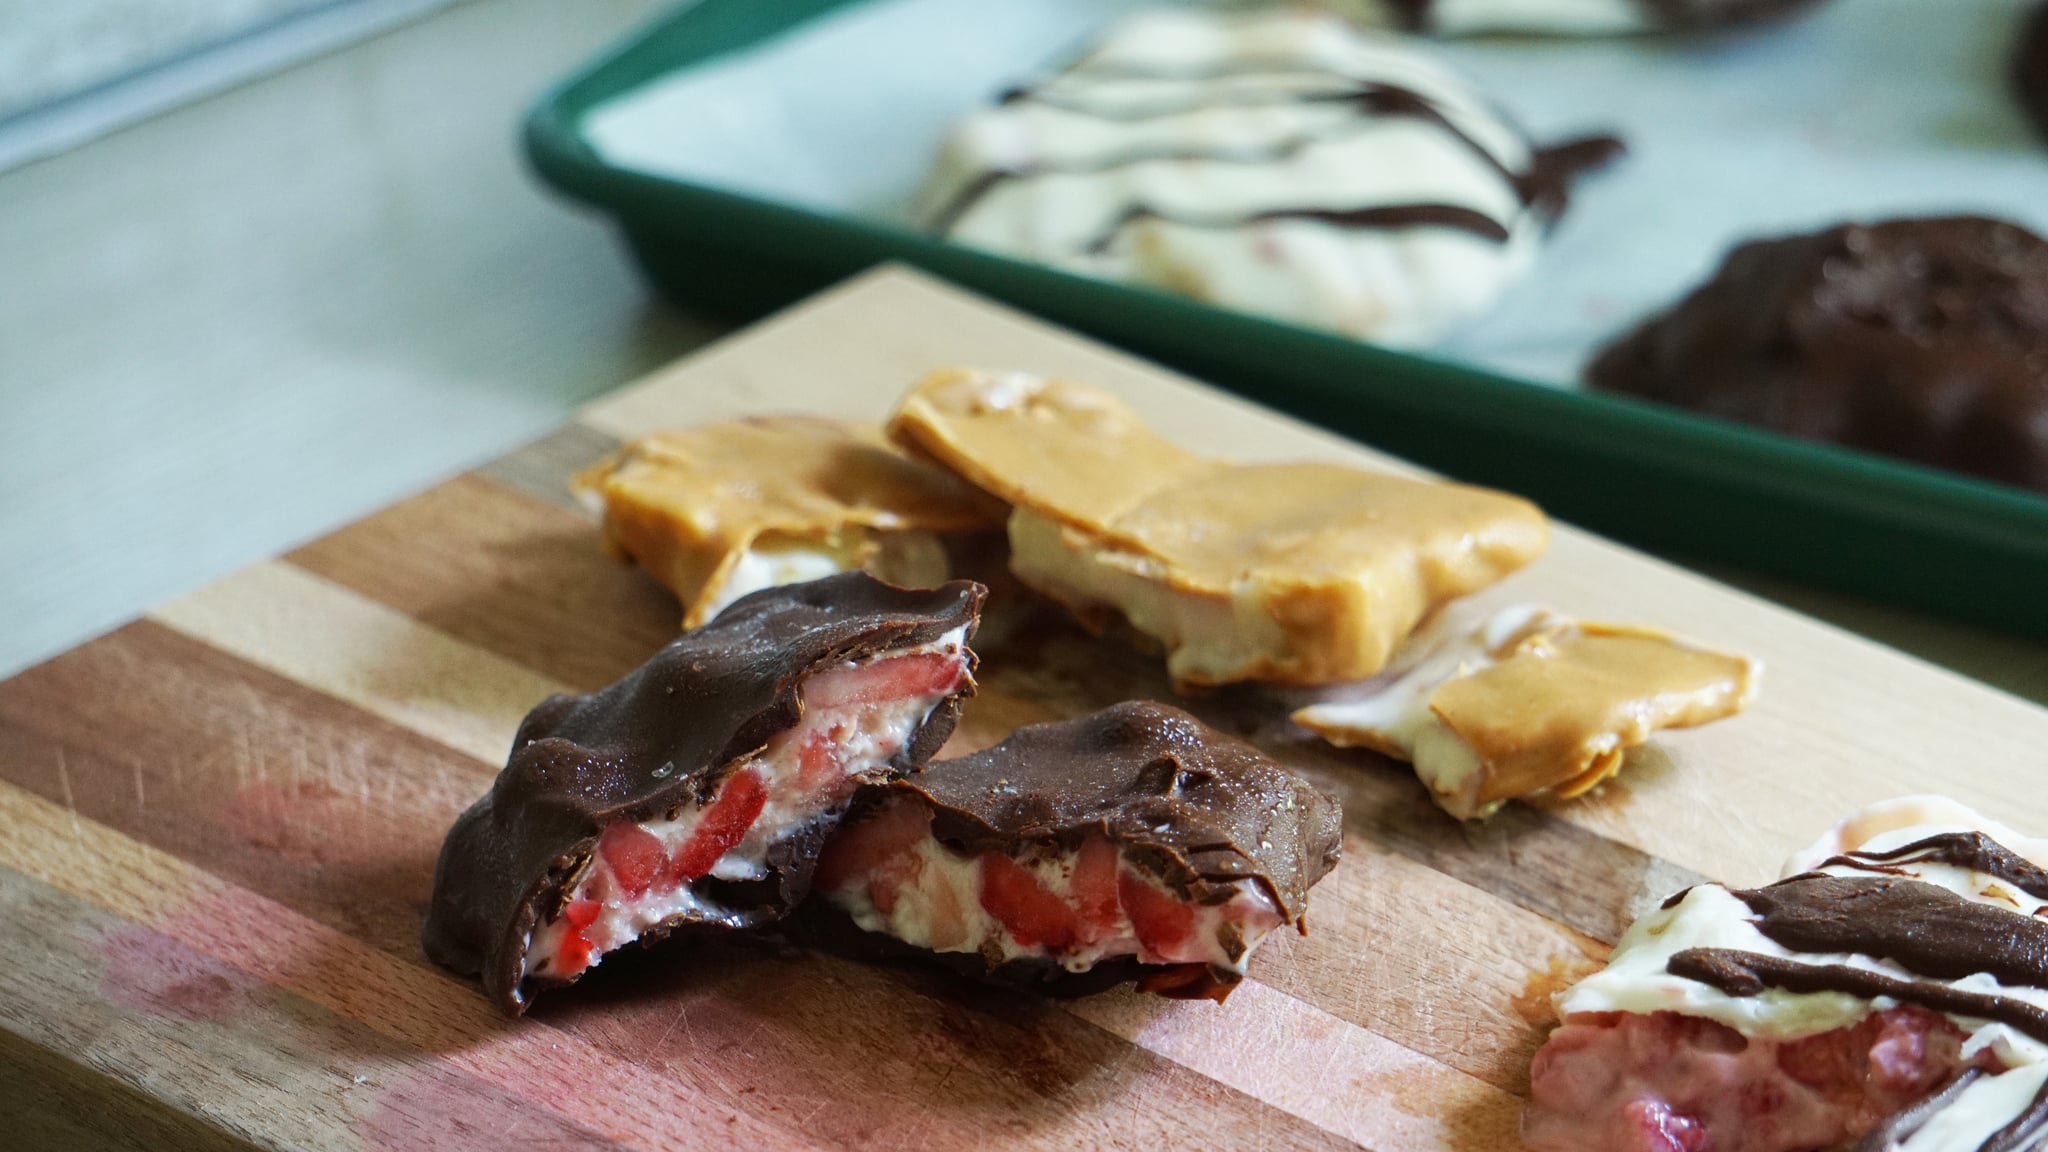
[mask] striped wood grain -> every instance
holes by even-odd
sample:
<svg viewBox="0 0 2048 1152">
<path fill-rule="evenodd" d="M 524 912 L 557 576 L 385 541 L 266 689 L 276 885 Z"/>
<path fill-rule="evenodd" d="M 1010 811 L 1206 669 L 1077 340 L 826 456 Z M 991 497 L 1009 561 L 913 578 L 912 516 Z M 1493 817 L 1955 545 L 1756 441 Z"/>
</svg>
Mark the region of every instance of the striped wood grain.
<svg viewBox="0 0 2048 1152">
<path fill-rule="evenodd" d="M 1509 1146 L 1548 991 L 1597 962 L 1635 910 L 1702 876 L 1752 882 L 1850 805 L 1934 785 L 2027 827 L 2048 828 L 2048 799 L 2024 787 L 2048 734 L 2048 713 L 1563 528 L 1548 558 L 1487 598 L 1537 597 L 1572 611 L 1663 624 L 1760 654 L 1771 665 L 1761 706 L 1743 721 L 1662 739 L 1587 803 L 1514 808 L 1471 829 L 1436 813 L 1405 769 L 1321 746 L 1273 719 L 1283 701 L 1249 690 L 1182 702 L 1249 736 L 1345 797 L 1347 859 L 1313 896 L 1310 936 L 1275 940 L 1228 1005 L 1163 1003 L 1124 992 L 1061 1005 L 750 940 L 621 955 L 517 1025 L 498 1020 L 474 989 L 424 961 L 416 942 L 440 833 L 489 780 L 523 711 L 548 691 L 594 688 L 634 666 L 674 633 L 676 605 L 638 574 L 599 553 L 593 523 L 563 495 L 565 476 L 633 433 L 756 411 L 795 409 L 874 418 L 923 370 L 955 362 L 1066 373 L 1121 392 L 1189 445 L 1248 458 L 1315 456 L 1396 464 L 903 272 L 883 272 L 824 296 L 596 406 L 569 430 L 229 579 L 0 685 L 0 943 L 0 1099 L 67 1146 L 373 1149 L 551 1147 L 1242 1146 L 1494 1149 Z M 992 742 L 1015 724 L 1169 690 L 1153 661 L 1080 635 L 1053 614 L 1014 604 L 989 621 L 983 681 L 954 749 Z"/>
</svg>

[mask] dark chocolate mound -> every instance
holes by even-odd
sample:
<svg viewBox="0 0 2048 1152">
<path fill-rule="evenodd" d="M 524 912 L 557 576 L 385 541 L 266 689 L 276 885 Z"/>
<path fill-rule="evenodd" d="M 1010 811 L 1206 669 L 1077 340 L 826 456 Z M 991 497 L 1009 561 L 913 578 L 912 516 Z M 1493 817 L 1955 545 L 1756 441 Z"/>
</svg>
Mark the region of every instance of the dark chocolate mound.
<svg viewBox="0 0 2048 1152">
<path fill-rule="evenodd" d="M 2048 2 L 2035 8 L 2022 27 L 2013 65 L 2012 79 L 2020 106 L 2031 117 L 2037 132 L 2048 142 Z"/>
<path fill-rule="evenodd" d="M 735 764 L 799 721 L 798 684 L 813 667 L 929 643 L 964 624 L 971 635 L 986 592 L 980 585 L 959 580 L 930 591 L 901 590 L 857 572 L 755 593 L 736 602 L 710 623 L 678 638 L 621 681 L 590 695 L 558 695 L 545 700 L 523 720 L 508 763 L 487 794 L 458 819 L 442 845 L 422 940 L 429 958 L 465 974 L 481 973 L 487 993 L 509 1014 L 522 1013 L 529 997 L 521 985 L 528 938 L 581 876 L 603 828 L 614 822 L 663 818 L 711 796 Z M 733 895 L 738 906 L 719 926 L 742 929 L 778 919 L 807 891 L 822 835 L 792 837 L 771 860 L 776 878 Z M 895 770 L 915 770 L 950 736 L 966 689 L 936 707 L 916 736 L 892 762 Z"/>
<path fill-rule="evenodd" d="M 1197 904 L 1227 900 L 1237 881 L 1250 880 L 1264 887 L 1288 920 L 1300 924 L 1311 888 L 1336 865 L 1340 851 L 1341 811 L 1338 802 L 1241 739 L 1216 731 L 1179 709 L 1153 702 L 1125 702 L 1079 719 L 1028 726 L 981 753 L 931 764 L 921 774 L 863 790 L 857 809 L 907 795 L 932 806 L 934 837 L 964 852 L 1074 849 L 1088 835 L 1103 834 L 1134 864 L 1152 872 L 1184 899 Z M 818 929 L 827 941 L 866 937 L 860 950 L 900 957 L 913 954 L 961 970 L 1057 995 L 1087 994 L 1149 973 L 1133 959 L 1106 962 L 1088 973 L 1071 973 L 1055 964 L 1017 961 L 989 971 L 976 954 L 927 954 L 880 935 L 862 933 L 848 922 Z M 1218 981 L 1190 976 L 1185 994 L 1163 985 L 1165 994 L 1207 995 Z"/>
<path fill-rule="evenodd" d="M 1978 217 L 1900 219 L 1746 243 L 1734 250 L 1714 277 L 1675 307 L 1651 319 L 1599 354 L 1585 373 L 1589 384 L 1815 440 L 1835 442 L 2022 486 L 2048 490 L 2048 241 L 2014 224 Z"/>
</svg>

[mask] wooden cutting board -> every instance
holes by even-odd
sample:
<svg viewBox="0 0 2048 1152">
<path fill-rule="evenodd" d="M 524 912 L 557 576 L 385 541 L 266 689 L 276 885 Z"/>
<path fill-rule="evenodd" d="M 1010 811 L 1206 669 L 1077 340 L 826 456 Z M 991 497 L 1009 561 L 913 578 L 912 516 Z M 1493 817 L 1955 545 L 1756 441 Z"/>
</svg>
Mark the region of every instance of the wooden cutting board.
<svg viewBox="0 0 2048 1152">
<path fill-rule="evenodd" d="M 562 432 L 277 559 L 249 568 L 0 685 L 0 1114 L 3 1147 L 414 1149 L 884 1147 L 1234 1147 L 1509 1148 L 1550 991 L 1597 961 L 1637 909 L 1700 877 L 1755 883 L 1851 807 L 1902 793 L 1939 789 L 2031 830 L 2048 830 L 2048 712 L 1567 528 L 1543 561 L 1485 596 L 1670 627 L 1767 660 L 1761 704 L 1741 720 L 1662 738 L 1599 794 L 1576 804 L 1511 809 L 1469 829 L 1434 811 L 1407 770 L 1263 724 L 1268 749 L 1344 795 L 1345 861 L 1314 893 L 1307 938 L 1275 938 L 1227 1005 L 1165 1002 L 1122 992 L 1060 1004 L 748 940 L 621 955 L 517 1024 L 497 1018 L 474 986 L 426 963 L 416 941 L 441 833 L 492 778 L 522 712 L 552 690 L 596 688 L 639 663 L 672 635 L 678 611 L 647 579 L 601 555 L 593 522 L 566 499 L 564 477 L 630 434 L 751 413 L 792 410 L 877 419 L 927 369 L 956 363 L 1066 375 L 1117 391 L 1189 447 L 1249 459 L 1321 458 L 1406 467 L 905 271 L 883 269 L 819 298 L 594 405 Z M 1167 691 L 1155 663 L 1042 618 L 984 652 L 984 684 L 960 740 L 982 744 L 1017 723 Z M 1229 693 L 1191 705 L 1243 715 L 1247 699 Z"/>
</svg>

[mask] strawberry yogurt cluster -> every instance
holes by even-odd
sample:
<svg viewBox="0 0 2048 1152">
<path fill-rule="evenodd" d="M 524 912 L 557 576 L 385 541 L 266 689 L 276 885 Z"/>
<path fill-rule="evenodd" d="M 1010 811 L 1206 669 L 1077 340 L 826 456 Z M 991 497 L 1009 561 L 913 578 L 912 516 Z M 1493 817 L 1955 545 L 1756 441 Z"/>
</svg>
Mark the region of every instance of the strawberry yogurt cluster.
<svg viewBox="0 0 2048 1152">
<path fill-rule="evenodd" d="M 866 818 L 843 827 L 822 856 L 815 881 L 817 894 L 843 911 L 863 930 L 883 934 L 932 953 L 978 953 L 992 969 L 1019 960 L 1046 960 L 1076 974 L 1115 958 L 1130 957 L 1149 966 L 1198 966 L 1184 978 L 1204 996 L 1227 990 L 1206 977 L 1211 970 L 1242 976 L 1254 948 L 1286 919 L 1268 894 L 1253 881 L 1240 881 L 1218 902 L 1194 903 L 1139 866 L 1101 834 L 1086 836 L 1074 850 L 1049 848 L 1017 855 L 1000 847 L 965 853 L 933 837 L 931 806 L 909 795 L 898 795 Z M 1160 973 L 1140 986 L 1163 992 L 1177 986 L 1173 974 Z"/>
<path fill-rule="evenodd" d="M 1559 1026 L 1534 1059 L 1523 1137 L 1540 1152 L 2020 1152 L 2048 1139 L 2048 861 L 2048 842 L 2029 839 L 1937 796 L 1881 804 L 1852 818 L 1789 864 L 1785 881 L 1747 892 L 1708 883 L 1681 893 L 1630 928 L 1605 969 L 1559 996 Z"/>
<path fill-rule="evenodd" d="M 968 677 L 963 629 L 923 648 L 820 669 L 806 677 L 798 691 L 802 721 L 732 767 L 708 801 L 659 820 L 614 823 L 604 828 L 589 866 L 556 915 L 537 929 L 526 953 L 531 975 L 571 980 L 611 951 L 662 925 L 685 919 L 710 923 L 732 918 L 712 881 L 743 883 L 767 878 L 774 849 L 794 836 L 807 835 L 820 820 L 836 819 L 861 783 L 878 779 L 939 703 L 960 690 Z"/>
</svg>

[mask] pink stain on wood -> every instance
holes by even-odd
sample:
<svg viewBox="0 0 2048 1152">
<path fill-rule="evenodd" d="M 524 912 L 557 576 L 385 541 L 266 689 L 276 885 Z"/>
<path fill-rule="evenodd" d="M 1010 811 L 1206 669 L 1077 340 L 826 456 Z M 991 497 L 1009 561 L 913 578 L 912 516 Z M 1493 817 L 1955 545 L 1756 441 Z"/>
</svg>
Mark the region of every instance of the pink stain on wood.
<svg viewBox="0 0 2048 1152">
<path fill-rule="evenodd" d="M 196 952 L 168 936 L 130 925 L 116 930 L 102 941 L 105 966 L 99 987 L 106 999 L 130 1011 L 197 1022 L 223 1022 L 230 1018 L 259 985 L 227 965 Z"/>
<path fill-rule="evenodd" d="M 400 1120 L 426 1100 L 465 1119 L 463 1131 L 496 1117 L 492 1152 L 509 1147 L 554 1147 L 549 1139 L 507 1142 L 540 1114 L 557 1116 L 562 1131 L 605 1147 L 591 1132 L 633 1146 L 688 1148 L 807 1147 L 803 1138 L 687 1089 L 685 1085 L 535 1021 L 511 1022 L 499 1018 L 469 983 L 434 975 L 371 949 L 270 900 L 242 889 L 223 887 L 199 892 L 184 906 L 167 908 L 154 925 L 162 936 L 205 954 L 193 970 L 223 973 L 237 989 L 275 985 L 423 1053 L 424 1082 L 401 1088 L 365 1121 L 392 1148 L 440 1148 L 441 1141 L 414 1139 Z M 512 1098 L 529 1100 L 530 1111 L 514 1117 L 493 1103 Z"/>
</svg>

